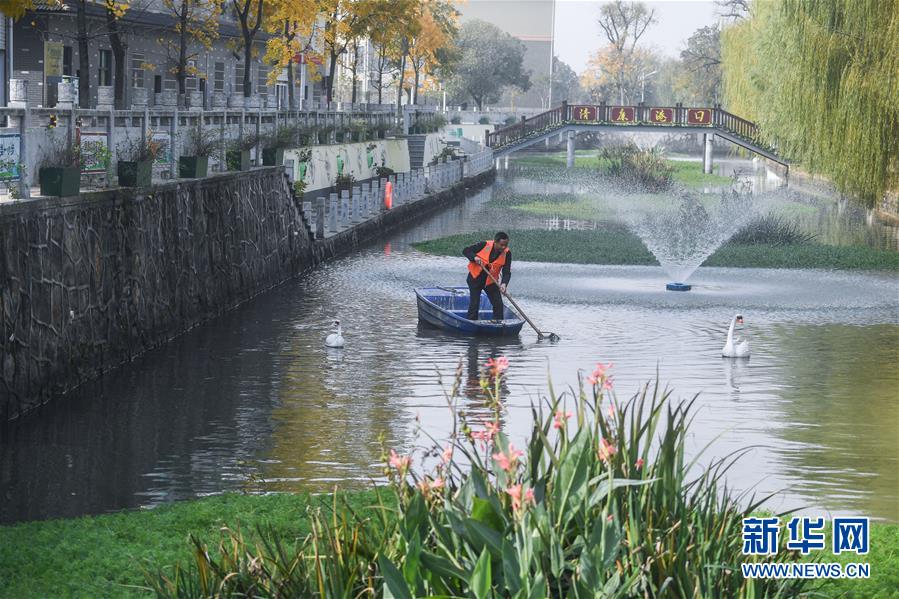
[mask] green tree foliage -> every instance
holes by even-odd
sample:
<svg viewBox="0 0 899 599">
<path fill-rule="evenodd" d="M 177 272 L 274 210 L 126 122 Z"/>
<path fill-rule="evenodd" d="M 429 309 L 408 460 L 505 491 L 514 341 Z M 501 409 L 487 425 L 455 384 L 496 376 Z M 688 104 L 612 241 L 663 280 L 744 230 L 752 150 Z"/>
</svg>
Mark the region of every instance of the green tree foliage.
<svg viewBox="0 0 899 599">
<path fill-rule="evenodd" d="M 527 92 L 531 84 L 529 76 L 523 65 L 524 45 L 518 40 L 491 24 L 477 20 L 466 22 L 460 29 L 457 43 L 460 53 L 455 72 L 449 83 L 450 92 L 458 98 L 471 98 L 480 110 L 485 103 L 497 102 L 505 87 L 516 87 Z"/>
<path fill-rule="evenodd" d="M 564 100 L 571 103 L 580 101 L 583 93 L 577 73 L 566 63 L 553 56 L 552 85 L 550 90 L 550 78 L 546 73 L 535 78 L 534 85 L 538 91 L 545 106 L 557 106 Z"/>
<path fill-rule="evenodd" d="M 722 44 L 724 85 L 727 104 L 732 111 L 759 123 L 768 142 L 776 145 L 783 155 L 801 162 L 806 169 L 829 176 L 843 192 L 855 194 L 872 204 L 887 190 L 899 188 L 899 13 L 899 0 L 834 0 L 827 2 L 810 2 L 806 0 L 779 0 L 752 4 L 751 17 L 724 30 Z"/>
</svg>

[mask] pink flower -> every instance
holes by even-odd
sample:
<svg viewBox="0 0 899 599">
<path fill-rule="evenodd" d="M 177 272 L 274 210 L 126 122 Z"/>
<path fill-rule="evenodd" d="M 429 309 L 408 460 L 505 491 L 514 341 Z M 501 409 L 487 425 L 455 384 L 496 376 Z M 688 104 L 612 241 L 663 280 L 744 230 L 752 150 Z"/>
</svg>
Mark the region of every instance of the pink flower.
<svg viewBox="0 0 899 599">
<path fill-rule="evenodd" d="M 411 458 L 408 456 L 402 456 L 398 455 L 394 449 L 391 449 L 390 454 L 389 461 L 389 465 L 399 471 L 405 471 L 410 467 L 411 463 Z"/>
<path fill-rule="evenodd" d="M 610 376 L 603 379 L 603 383 L 602 388 L 605 390 L 612 390 L 613 386 L 613 378 L 614 377 Z"/>
<path fill-rule="evenodd" d="M 528 503 L 528 502 L 532 505 L 536 504 L 535 503 L 534 489 L 530 488 L 526 490 L 525 495 L 525 502 Z"/>
<path fill-rule="evenodd" d="M 601 383 L 605 389 L 611 389 L 611 383 L 606 380 L 611 381 L 611 377 L 607 377 L 607 372 L 613 365 L 612 363 L 604 364 L 600 362 L 596 366 L 592 374 L 587 377 L 588 384 L 594 385 Z"/>
<path fill-rule="evenodd" d="M 611 514 L 607 516 L 607 523 L 608 521 L 610 523 L 614 521 L 614 516 Z"/>
<path fill-rule="evenodd" d="M 495 359 L 491 358 L 486 361 L 486 366 L 489 370 L 491 375 L 495 377 L 503 373 L 509 366 L 509 360 L 504 355 Z"/>
<path fill-rule="evenodd" d="M 643 458 L 639 458 L 635 463 L 635 466 L 636 470 L 640 470 L 644 464 L 644 462 Z"/>
<path fill-rule="evenodd" d="M 481 431 L 472 431 L 472 438 L 481 441 L 485 444 L 491 442 L 493 438 L 500 430 L 499 422 L 495 420 L 493 421 L 484 421 L 485 430 Z"/>
<path fill-rule="evenodd" d="M 563 417 L 566 421 L 573 416 L 573 412 L 564 412 L 560 409 L 555 412 L 554 417 L 554 422 L 553 427 L 557 429 L 561 429 L 565 424 Z"/>
<path fill-rule="evenodd" d="M 614 404 L 610 403 L 607 409 L 607 411 L 609 419 L 613 419 L 615 417 L 616 409 Z"/>
<path fill-rule="evenodd" d="M 507 487 L 504 491 L 511 497 L 513 510 L 518 511 L 521 507 L 522 487 L 521 483 Z"/>
<path fill-rule="evenodd" d="M 500 451 L 496 453 L 491 457 L 499 463 L 501 468 L 507 472 L 510 472 L 514 470 L 517 463 L 518 458 L 523 455 L 522 451 L 515 450 L 514 446 L 510 442 L 509 446 L 508 455 Z"/>
<path fill-rule="evenodd" d="M 432 480 L 426 478 L 422 480 L 418 483 L 419 488 L 421 489 L 422 493 L 427 494 L 431 491 L 439 490 L 443 488 L 445 484 L 443 479 L 439 477 Z"/>
<path fill-rule="evenodd" d="M 444 448 L 442 455 L 442 460 L 444 464 L 448 464 L 452 460 L 453 452 L 453 445 L 449 445 Z"/>
<path fill-rule="evenodd" d="M 609 461 L 611 457 L 617 453 L 617 449 L 612 443 L 608 442 L 604 437 L 600 439 L 598 454 L 600 459 L 605 462 Z"/>
</svg>

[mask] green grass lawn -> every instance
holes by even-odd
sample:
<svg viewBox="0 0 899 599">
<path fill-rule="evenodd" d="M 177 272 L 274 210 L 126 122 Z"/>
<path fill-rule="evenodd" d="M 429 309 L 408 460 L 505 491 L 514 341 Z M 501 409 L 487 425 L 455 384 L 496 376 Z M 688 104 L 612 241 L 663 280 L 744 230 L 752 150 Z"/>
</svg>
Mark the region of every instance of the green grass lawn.
<svg viewBox="0 0 899 599">
<path fill-rule="evenodd" d="M 702 173 L 702 161 L 672 160 L 670 159 L 666 161 L 673 170 L 673 180 L 687 187 L 724 186 L 731 185 L 731 177 Z M 516 164 L 528 166 L 555 167 L 566 166 L 566 152 L 552 152 L 537 154 L 525 154 L 514 159 Z M 599 168 L 600 162 L 597 150 L 578 150 L 575 155 L 575 161 L 574 168 L 595 170 Z"/>
<path fill-rule="evenodd" d="M 656 259 L 637 236 L 622 226 L 608 225 L 596 231 L 556 231 L 534 230 L 511 231 L 511 246 L 516 260 L 541 262 L 617 265 L 658 265 Z M 728 267 L 853 269 L 899 270 L 899 253 L 862 246 L 836 246 L 811 243 L 799 245 L 778 246 L 756 245 L 725 245 L 709 257 L 704 265 Z M 462 248 L 475 240 L 492 238 L 493 233 L 485 231 L 451 236 L 413 244 L 420 251 L 437 255 L 458 256 Z"/>
<path fill-rule="evenodd" d="M 144 585 L 145 571 L 154 572 L 191 559 L 190 534 L 197 535 L 213 546 L 219 541 L 221 526 L 239 527 L 248 538 L 258 526 L 269 527 L 283 539 L 289 541 L 301 539 L 309 532 L 306 509 L 311 506 L 330 507 L 330 497 L 311 498 L 307 495 L 281 494 L 264 496 L 227 494 L 197 500 L 185 501 L 151 510 L 128 511 L 98 516 L 24 523 L 0 527 L 0 596 L 9 598 L 76 597 L 90 598 L 148 596 L 139 587 Z M 899 588 L 899 525 L 875 524 L 871 530 L 871 552 L 866 556 L 847 555 L 833 556 L 823 551 L 810 555 L 824 561 L 871 563 L 871 579 L 829 581 L 822 584 L 823 596 L 884 599 L 897 596 Z M 352 506 L 361 509 L 377 502 L 374 492 L 346 494 Z"/>
<path fill-rule="evenodd" d="M 221 526 L 239 527 L 249 537 L 259 525 L 269 526 L 284 540 L 302 539 L 309 531 L 306 509 L 310 506 L 330 506 L 327 496 L 313 497 L 298 494 L 252 495 L 227 494 L 202 499 L 180 502 L 150 510 L 128 511 L 98 516 L 24 523 L 0 527 L 0 596 L 19 599 L 53 597 L 115 598 L 148 595 L 138 588 L 145 583 L 145 571 L 156 572 L 161 568 L 191 559 L 189 536 L 193 534 L 213 545 L 219 541 Z M 357 509 L 376 504 L 375 493 L 367 492 L 346 495 Z"/>
</svg>

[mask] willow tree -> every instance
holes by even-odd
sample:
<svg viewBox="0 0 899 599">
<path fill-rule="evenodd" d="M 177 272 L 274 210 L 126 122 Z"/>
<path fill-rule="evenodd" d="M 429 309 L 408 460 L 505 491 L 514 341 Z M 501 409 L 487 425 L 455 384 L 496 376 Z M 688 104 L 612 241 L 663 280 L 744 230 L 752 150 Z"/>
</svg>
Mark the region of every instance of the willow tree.
<svg viewBox="0 0 899 599">
<path fill-rule="evenodd" d="M 800 161 L 806 169 L 829 176 L 840 189 L 874 203 L 887 190 L 899 189 L 899 12 L 899 0 L 832 0 L 826 3 L 801 0 L 753 3 L 751 17 L 725 30 L 722 43 L 725 95 L 732 111 L 757 121 L 769 143 L 776 145 L 781 154 Z"/>
</svg>

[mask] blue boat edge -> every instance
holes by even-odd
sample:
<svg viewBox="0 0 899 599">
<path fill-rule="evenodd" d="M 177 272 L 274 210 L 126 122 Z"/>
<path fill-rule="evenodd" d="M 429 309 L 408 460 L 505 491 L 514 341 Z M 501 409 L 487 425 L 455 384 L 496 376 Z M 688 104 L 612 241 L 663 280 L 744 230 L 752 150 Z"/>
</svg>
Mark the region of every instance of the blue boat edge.
<svg viewBox="0 0 899 599">
<path fill-rule="evenodd" d="M 513 309 L 504 304 L 504 321 L 495 321 L 483 319 L 471 321 L 458 313 L 467 311 L 469 299 L 469 291 L 467 287 L 433 287 L 414 288 L 417 300 L 419 322 L 442 330 L 467 335 L 500 336 L 517 336 L 521 331 L 525 322 Z M 480 315 L 492 316 L 492 307 L 486 294 L 482 290 Z"/>
</svg>

